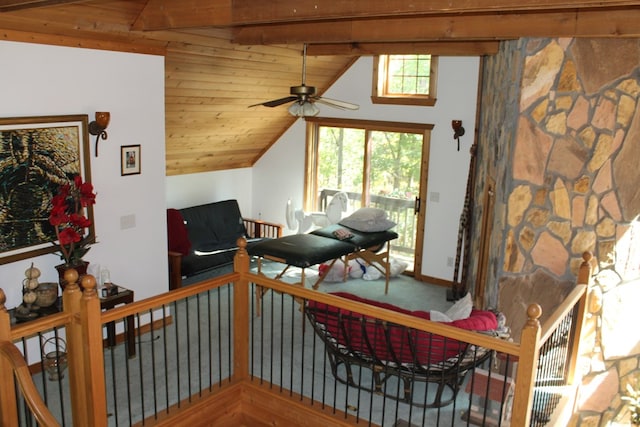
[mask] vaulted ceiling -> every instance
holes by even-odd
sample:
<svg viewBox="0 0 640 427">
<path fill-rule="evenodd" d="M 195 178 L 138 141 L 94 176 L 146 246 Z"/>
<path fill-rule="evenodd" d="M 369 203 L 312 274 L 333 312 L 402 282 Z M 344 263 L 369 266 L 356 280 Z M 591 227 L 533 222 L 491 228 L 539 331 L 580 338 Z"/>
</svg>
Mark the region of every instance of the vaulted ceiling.
<svg viewBox="0 0 640 427">
<path fill-rule="evenodd" d="M 579 1 L 541 0 L 463 0 L 455 2 L 448 0 L 252 0 L 0 0 L 0 38 L 6 40 L 165 55 L 166 143 L 167 176 L 252 166 L 294 121 L 285 107 L 247 107 L 252 104 L 289 95 L 289 86 L 300 84 L 302 43 L 308 43 L 307 82 L 317 87 L 320 93 L 331 85 L 359 55 L 426 52 L 445 55 L 483 55 L 495 52 L 499 41 L 520 37 L 640 37 L 640 1 L 600 0 Z"/>
</svg>

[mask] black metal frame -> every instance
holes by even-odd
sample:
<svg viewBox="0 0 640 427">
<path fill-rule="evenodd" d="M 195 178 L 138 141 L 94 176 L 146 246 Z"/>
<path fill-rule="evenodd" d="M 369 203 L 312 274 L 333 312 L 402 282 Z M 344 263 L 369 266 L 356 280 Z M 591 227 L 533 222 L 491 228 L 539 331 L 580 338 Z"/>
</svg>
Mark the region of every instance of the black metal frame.
<svg viewBox="0 0 640 427">
<path fill-rule="evenodd" d="M 347 314 L 334 308 L 321 309 L 308 304 L 304 311 L 316 333 L 324 341 L 333 376 L 340 382 L 367 391 L 422 408 L 437 408 L 447 406 L 455 400 L 468 372 L 488 360 L 493 352 L 486 349 L 432 334 L 415 330 L 401 325 L 372 318 L 356 313 Z M 434 344 L 433 361 L 426 363 L 419 362 L 417 338 Z M 415 382 L 433 383 L 437 388 L 433 399 L 429 399 L 430 393 L 414 393 Z M 398 340 L 407 337 L 406 349 L 411 351 L 413 362 L 407 362 L 398 350 Z M 355 380 L 355 369 L 366 369 L 372 373 L 373 381 L 363 383 L 360 379 Z M 452 347 L 460 349 L 455 356 L 440 360 L 445 348 L 451 349 Z M 333 336 L 325 324 L 332 323 L 340 329 L 341 338 Z M 399 379 L 399 385 L 388 387 L 387 383 L 394 377 Z M 378 336 L 371 337 L 372 324 L 375 331 L 381 331 Z M 344 366 L 344 372 L 340 372 L 340 365 Z M 352 337 L 353 341 L 344 342 Z M 444 394 L 448 388 L 450 393 Z"/>
</svg>

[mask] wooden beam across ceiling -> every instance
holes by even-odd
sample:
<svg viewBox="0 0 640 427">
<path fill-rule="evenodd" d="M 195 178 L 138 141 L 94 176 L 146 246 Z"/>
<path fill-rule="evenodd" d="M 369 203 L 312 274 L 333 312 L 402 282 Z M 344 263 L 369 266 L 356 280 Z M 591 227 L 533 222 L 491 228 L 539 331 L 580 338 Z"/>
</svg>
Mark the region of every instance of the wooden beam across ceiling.
<svg viewBox="0 0 640 427">
<path fill-rule="evenodd" d="M 514 0 L 474 1 L 470 0 L 454 2 L 447 0 L 370 0 L 328 1 L 320 3 L 316 0 L 274 0 L 259 2 L 252 0 L 150 0 L 134 24 L 134 30 L 156 30 L 213 26 L 227 26 L 234 27 L 254 25 L 285 23 L 357 20 L 375 18 L 429 16 L 448 15 L 453 18 L 468 14 L 497 15 L 507 13 L 521 13 L 525 15 L 555 11 L 605 10 L 612 8 L 632 8 L 638 6 L 638 0 L 531 0 L 526 2 Z"/>
<path fill-rule="evenodd" d="M 44 6 L 57 5 L 68 3 L 77 3 L 79 0 L 0 0 L 0 12 L 12 11 Z"/>
<path fill-rule="evenodd" d="M 185 28 L 212 27 L 225 27 L 230 26 L 232 19 L 232 0 L 149 0 L 143 10 L 132 25 L 132 30 L 161 30 Z"/>
<path fill-rule="evenodd" d="M 501 40 L 525 37 L 640 37 L 640 7 L 630 9 L 612 9 L 605 12 L 600 10 L 556 11 L 535 14 L 507 13 L 491 15 L 478 14 L 455 16 L 445 15 L 371 19 L 347 21 L 330 21 L 247 26 L 235 28 L 233 41 L 240 44 L 347 43 L 380 43 L 421 42 L 455 40 Z"/>
<path fill-rule="evenodd" d="M 315 0 L 275 0 L 260 2 L 253 0 L 233 0 L 233 25 L 246 25 L 308 21 L 374 18 L 394 16 L 438 15 L 445 14 L 457 15 L 478 13 L 482 14 L 512 12 L 547 12 L 553 10 L 574 10 L 637 6 L 638 1 L 628 0 L 498 0 L 489 1 L 467 0 L 462 1 L 440 0 L 360 0 L 319 2 Z"/>
<path fill-rule="evenodd" d="M 444 41 L 440 42 L 415 42 L 393 43 L 344 43 L 322 44 L 312 44 L 308 45 L 307 50 L 308 55 L 313 56 L 333 55 L 348 56 L 363 56 L 393 54 L 419 54 L 427 52 L 433 55 L 462 56 L 489 55 L 497 53 L 499 46 L 499 41 Z"/>
</svg>

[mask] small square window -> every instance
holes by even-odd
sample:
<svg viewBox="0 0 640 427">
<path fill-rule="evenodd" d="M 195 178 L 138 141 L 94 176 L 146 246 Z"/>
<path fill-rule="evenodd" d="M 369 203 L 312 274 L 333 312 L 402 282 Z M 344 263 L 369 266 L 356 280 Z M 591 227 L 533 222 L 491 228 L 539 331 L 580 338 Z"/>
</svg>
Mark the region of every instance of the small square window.
<svg viewBox="0 0 640 427">
<path fill-rule="evenodd" d="M 421 105 L 431 106 L 435 105 L 435 97 L 437 57 L 426 54 L 417 55 L 381 55 L 374 58 L 374 80 L 372 101 L 374 103 Z"/>
</svg>

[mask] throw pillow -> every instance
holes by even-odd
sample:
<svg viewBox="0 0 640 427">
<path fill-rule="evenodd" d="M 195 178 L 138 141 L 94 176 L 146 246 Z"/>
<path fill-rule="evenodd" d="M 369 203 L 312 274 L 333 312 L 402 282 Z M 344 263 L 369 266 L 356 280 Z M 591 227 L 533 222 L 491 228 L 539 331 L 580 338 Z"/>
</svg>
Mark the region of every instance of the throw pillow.
<svg viewBox="0 0 640 427">
<path fill-rule="evenodd" d="M 183 255 L 189 255 L 191 248 L 191 243 L 188 236 L 188 232 L 181 213 L 176 209 L 171 209 L 167 209 L 168 247 L 169 251 L 179 252 Z"/>
<path fill-rule="evenodd" d="M 444 314 L 452 320 L 452 321 L 464 319 L 468 318 L 470 316 L 473 304 L 470 292 L 466 292 L 468 293 L 462 298 L 454 303 L 454 305 L 447 310 Z"/>
<path fill-rule="evenodd" d="M 434 321 L 435 322 L 440 322 L 451 323 L 453 320 L 443 313 L 435 310 L 431 310 L 430 313 L 430 320 Z"/>
<path fill-rule="evenodd" d="M 364 207 L 359 209 L 349 216 L 340 220 L 339 224 L 362 232 L 378 232 L 385 231 L 395 226 L 396 223 L 387 219 L 387 212 L 381 209 Z"/>
</svg>

